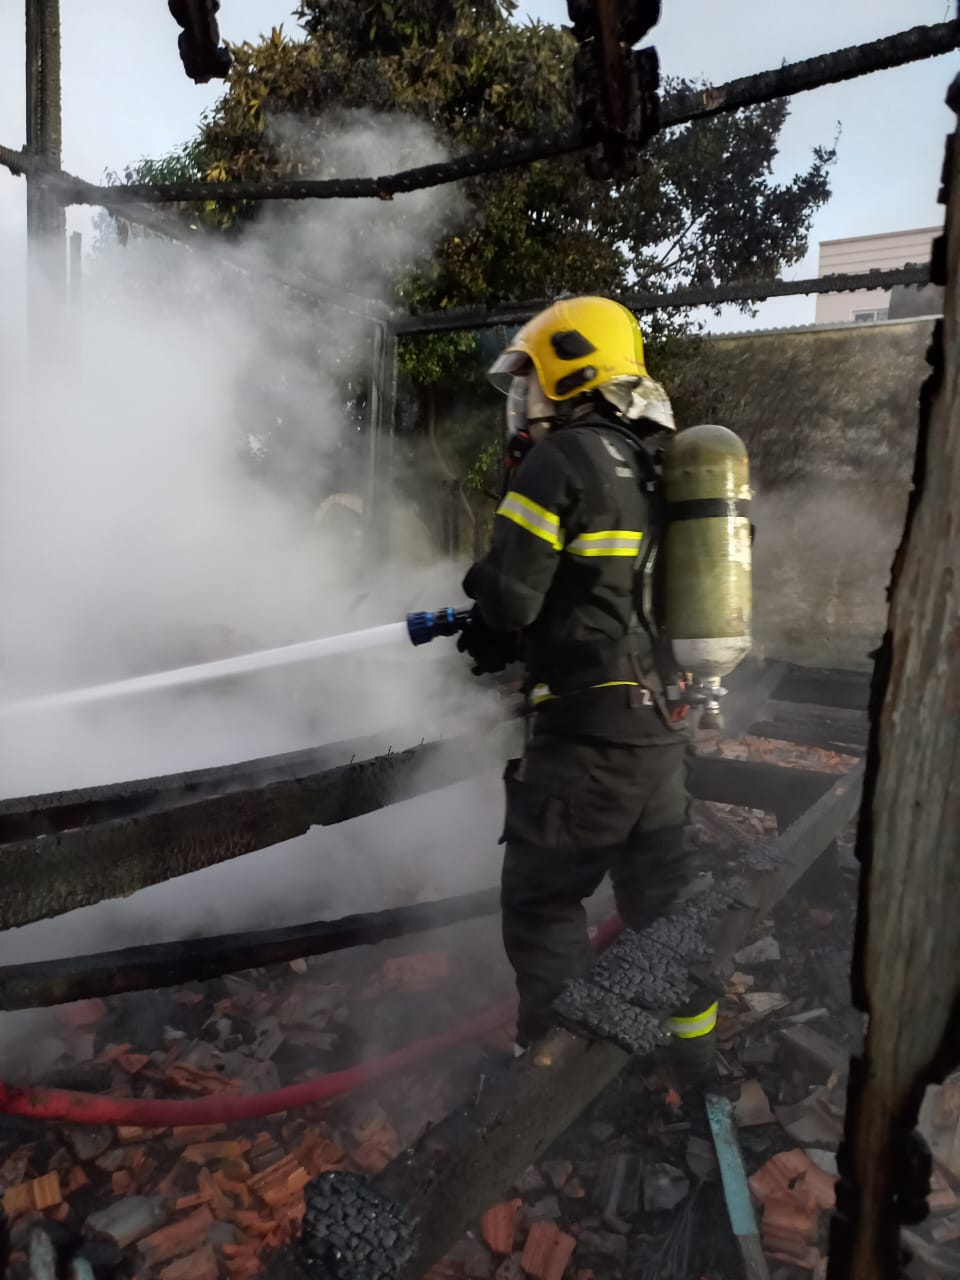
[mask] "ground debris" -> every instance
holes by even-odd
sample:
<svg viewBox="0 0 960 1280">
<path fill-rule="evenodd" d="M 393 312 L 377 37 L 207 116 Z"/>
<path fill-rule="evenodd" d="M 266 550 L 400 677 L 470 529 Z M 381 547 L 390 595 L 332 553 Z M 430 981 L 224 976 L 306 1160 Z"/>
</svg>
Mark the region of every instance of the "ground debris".
<svg viewBox="0 0 960 1280">
<path fill-rule="evenodd" d="M 781 953 L 779 944 L 773 936 L 768 935 L 752 943 L 735 953 L 734 959 L 737 964 L 748 966 L 761 963 L 767 963 L 781 960 Z"/>
<path fill-rule="evenodd" d="M 538 1222 L 531 1226 L 521 1257 L 521 1266 L 524 1272 L 535 1280 L 562 1280 L 564 1272 L 577 1244 L 574 1237 L 563 1232 L 552 1223 Z"/>
<path fill-rule="evenodd" d="M 251 1124 L 166 1130 L 65 1128 L 46 1143 L 27 1143 L 22 1133 L 0 1150 L 0 1181 L 7 1190 L 57 1175 L 63 1202 L 17 1216 L 18 1253 L 11 1280 L 25 1280 L 27 1235 L 35 1221 L 67 1228 L 123 1247 L 125 1263 L 140 1280 L 256 1280 L 303 1229 L 306 1184 L 315 1177 L 375 1174 L 435 1121 L 478 1096 L 478 1079 L 491 1080 L 513 1037 L 500 1034 L 331 1103 Z M 49 1045 L 49 1071 L 86 1072 L 100 1092 L 131 1097 L 205 1097 L 252 1092 L 333 1071 L 451 1025 L 481 1008 L 494 990 L 476 992 L 476 964 L 460 968 L 459 952 L 372 949 L 336 959 L 239 975 L 164 995 L 142 1022 L 134 1000 L 94 1002 L 74 1012 L 59 1041 Z M 690 1253 L 689 1276 L 720 1272 L 697 1248 L 728 1231 L 704 1116 L 660 1063 L 658 1056 L 636 1063 L 597 1102 L 506 1194 L 428 1274 L 437 1280 L 612 1280 L 620 1271 L 638 1279 L 667 1234 L 674 1260 Z M 810 1095 L 812 1056 L 789 1052 L 786 1034 L 817 1018 L 831 1040 L 836 1033 L 836 1001 L 811 978 L 804 942 L 816 930 L 817 953 L 827 955 L 845 926 L 843 903 L 815 925 L 804 903 L 795 929 L 779 915 L 758 925 L 759 942 L 744 950 L 763 977 L 737 970 L 721 1003 L 724 1093 L 734 1097 L 741 1079 L 741 1104 L 767 1108 L 743 1133 L 743 1148 L 755 1174 L 788 1138 L 769 1114 L 795 1122 L 791 1108 L 824 1115 L 831 1129 L 795 1139 L 828 1160 L 842 1116 L 830 1091 Z M 747 845 L 772 835 L 772 815 L 712 805 L 704 842 L 711 849 Z M 766 1233 L 771 1257 L 809 1266 L 817 1247 L 790 1237 L 783 1205 L 773 1205 Z M 960 1092 L 945 1088 L 930 1115 L 944 1169 L 950 1169 L 960 1106 Z M 945 1181 L 931 1225 L 938 1246 L 957 1238 L 960 1205 L 950 1209 Z M 744 741 L 744 752 L 775 760 L 776 745 Z"/>
<path fill-rule="evenodd" d="M 742 1128 L 775 1123 L 775 1117 L 771 1111 L 767 1097 L 759 1083 L 755 1080 L 747 1079 L 741 1084 L 739 1096 L 733 1105 L 733 1116 L 737 1127 Z"/>
<path fill-rule="evenodd" d="M 665 1162 L 661 1162 L 653 1165 L 644 1170 L 643 1182 L 644 1206 L 647 1211 L 671 1210 L 684 1200 L 689 1192 L 690 1183 L 681 1170 Z"/>
<path fill-rule="evenodd" d="M 485 1212 L 480 1221 L 480 1232 L 485 1243 L 496 1255 L 510 1255 L 513 1251 L 516 1232 L 517 1215 L 522 1203 L 519 1198 L 495 1206 Z"/>
</svg>

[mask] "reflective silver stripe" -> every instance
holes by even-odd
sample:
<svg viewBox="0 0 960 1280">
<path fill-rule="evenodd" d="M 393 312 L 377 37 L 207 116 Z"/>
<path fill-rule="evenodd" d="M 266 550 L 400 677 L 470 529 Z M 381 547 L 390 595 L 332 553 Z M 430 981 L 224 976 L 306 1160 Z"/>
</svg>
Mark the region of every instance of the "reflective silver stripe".
<svg viewBox="0 0 960 1280">
<path fill-rule="evenodd" d="M 580 534 L 565 548 L 569 553 L 584 557 L 613 556 L 633 557 L 638 556 L 643 536 L 641 531 L 621 530 L 606 530 Z"/>
<path fill-rule="evenodd" d="M 559 516 L 522 495 L 515 493 L 507 493 L 497 509 L 496 514 L 510 520 L 525 530 L 546 541 L 555 549 L 559 551 L 563 544 L 560 534 Z"/>
</svg>

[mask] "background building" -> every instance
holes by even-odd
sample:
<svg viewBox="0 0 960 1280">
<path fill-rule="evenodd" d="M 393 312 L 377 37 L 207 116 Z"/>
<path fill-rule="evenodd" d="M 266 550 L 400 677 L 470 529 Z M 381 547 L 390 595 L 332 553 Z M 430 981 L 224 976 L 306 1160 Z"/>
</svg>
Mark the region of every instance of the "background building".
<svg viewBox="0 0 960 1280">
<path fill-rule="evenodd" d="M 897 268 L 910 264 L 926 263 L 930 260 L 932 242 L 943 228 L 936 227 L 825 241 L 820 242 L 818 275 L 825 275 Z M 821 324 L 877 321 L 889 318 L 891 291 L 873 290 L 817 296 L 815 322 Z"/>
</svg>

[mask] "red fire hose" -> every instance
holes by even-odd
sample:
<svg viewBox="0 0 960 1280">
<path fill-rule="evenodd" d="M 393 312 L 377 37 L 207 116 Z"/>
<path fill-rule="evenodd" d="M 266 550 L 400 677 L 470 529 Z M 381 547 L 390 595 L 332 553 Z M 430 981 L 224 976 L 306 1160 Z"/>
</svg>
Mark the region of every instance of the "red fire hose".
<svg viewBox="0 0 960 1280">
<path fill-rule="evenodd" d="M 495 1030 L 509 1020 L 516 1008 L 513 999 L 443 1033 L 411 1044 L 382 1057 L 310 1081 L 259 1094 L 225 1097 L 221 1095 L 193 1100 L 124 1099 L 56 1089 L 11 1086 L 0 1082 L 0 1113 L 80 1125 L 132 1125 L 150 1128 L 211 1125 L 253 1119 L 326 1101 L 371 1082 L 396 1073 L 445 1050 Z M 622 929 L 622 922 L 615 914 L 597 931 L 592 944 L 596 950 L 604 950 Z"/>
</svg>

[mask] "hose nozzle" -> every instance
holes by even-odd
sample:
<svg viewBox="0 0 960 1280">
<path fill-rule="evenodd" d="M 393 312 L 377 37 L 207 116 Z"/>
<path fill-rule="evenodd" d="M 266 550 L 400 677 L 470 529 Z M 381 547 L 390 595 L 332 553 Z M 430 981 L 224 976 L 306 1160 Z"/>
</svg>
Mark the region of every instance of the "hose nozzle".
<svg viewBox="0 0 960 1280">
<path fill-rule="evenodd" d="M 416 646 L 427 643 L 439 636 L 451 637 L 458 634 L 463 630 L 470 613 L 468 608 L 457 609 L 447 607 L 434 611 L 410 612 L 405 619 L 411 643 Z"/>
</svg>

